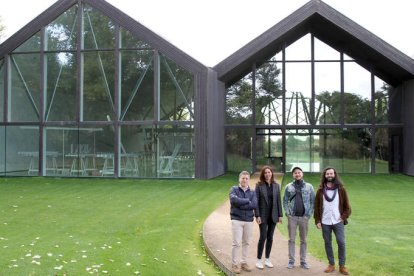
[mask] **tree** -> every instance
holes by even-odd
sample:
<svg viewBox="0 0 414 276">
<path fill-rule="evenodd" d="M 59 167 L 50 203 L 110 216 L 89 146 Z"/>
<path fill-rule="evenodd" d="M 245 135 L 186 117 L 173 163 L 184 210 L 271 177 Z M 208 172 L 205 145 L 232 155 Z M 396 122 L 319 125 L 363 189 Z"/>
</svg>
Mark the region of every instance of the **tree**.
<svg viewBox="0 0 414 276">
<path fill-rule="evenodd" d="M 252 115 L 252 108 L 255 108 L 256 112 L 256 123 L 264 123 L 264 115 L 263 113 L 266 107 L 276 99 L 281 96 L 283 92 L 278 77 L 280 72 L 274 59 L 271 59 L 256 70 L 256 84 L 255 89 L 257 90 L 253 92 L 253 73 L 249 74 L 228 88 L 227 93 L 227 122 L 235 124 L 251 123 Z M 255 107 L 252 106 L 253 98 L 255 96 Z"/>
<path fill-rule="evenodd" d="M 3 26 L 3 20 L 1 16 L 0 17 L 0 43 L 2 39 L 5 35 L 5 30 L 6 28 L 4 24 Z"/>
</svg>

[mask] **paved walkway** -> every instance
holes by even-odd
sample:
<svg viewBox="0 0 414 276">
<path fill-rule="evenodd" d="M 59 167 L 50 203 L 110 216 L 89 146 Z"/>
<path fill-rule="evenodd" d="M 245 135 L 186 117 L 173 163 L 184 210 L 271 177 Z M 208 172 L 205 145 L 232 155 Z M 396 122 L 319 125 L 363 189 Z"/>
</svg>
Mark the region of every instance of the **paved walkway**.
<svg viewBox="0 0 414 276">
<path fill-rule="evenodd" d="M 326 276 L 341 275 L 337 270 L 329 274 L 323 272 L 327 265 L 325 260 L 321 261 L 308 254 L 307 261 L 311 268 L 308 270 L 302 269 L 297 261 L 293 269 L 287 269 L 286 266 L 288 262 L 288 239 L 280 234 L 279 230 L 276 228 L 270 260 L 274 264 L 274 268 L 267 268 L 260 270 L 255 267 L 257 246 L 259 234 L 259 228 L 254 221 L 253 239 L 249 249 L 250 250 L 248 264 L 253 268 L 251 272 L 242 271 L 241 275 L 246 275 L 253 276 L 258 275 L 262 276 L 273 275 L 290 275 L 294 276 L 301 275 L 324 275 Z M 232 245 L 231 222 L 229 213 L 230 207 L 230 203 L 228 199 L 208 217 L 203 226 L 203 236 L 205 248 L 214 262 L 222 269 L 226 275 L 233 275 L 231 271 L 231 251 Z M 287 219 L 283 216 L 283 224 L 277 224 L 277 228 L 282 227 L 287 227 Z M 251 187 L 253 187 L 257 181 L 257 176 L 255 175 L 250 179 Z M 296 259 L 299 260 L 299 249 L 297 246 L 296 251 Z M 309 227 L 314 227 L 311 221 Z M 297 234 L 297 243 L 299 238 Z"/>
</svg>

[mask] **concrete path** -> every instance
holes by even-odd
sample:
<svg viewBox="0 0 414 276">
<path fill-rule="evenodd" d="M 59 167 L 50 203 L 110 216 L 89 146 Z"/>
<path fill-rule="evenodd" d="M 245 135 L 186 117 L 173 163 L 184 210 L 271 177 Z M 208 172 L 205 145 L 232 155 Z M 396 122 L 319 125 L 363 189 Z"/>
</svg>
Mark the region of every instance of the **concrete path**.
<svg viewBox="0 0 414 276">
<path fill-rule="evenodd" d="M 341 275 L 337 270 L 329 274 L 323 272 L 327 265 L 325 260 L 321 261 L 308 254 L 307 261 L 310 266 L 309 270 L 302 269 L 299 265 L 298 261 L 293 269 L 287 269 L 288 257 L 288 239 L 280 234 L 279 230 L 276 228 L 270 260 L 274 264 L 274 268 L 267 268 L 260 270 L 255 267 L 258 240 L 259 236 L 259 228 L 256 222 L 254 222 L 253 238 L 249 250 L 250 250 L 248 263 L 252 268 L 251 272 L 242 271 L 241 275 L 246 275 L 253 276 L 258 275 L 262 276 L 273 275 L 290 275 L 294 276 L 305 275 L 323 275 L 328 276 Z M 212 259 L 222 270 L 227 275 L 233 275 L 231 271 L 231 251 L 232 245 L 231 222 L 229 213 L 230 207 L 230 203 L 228 199 L 208 217 L 203 226 L 203 236 L 205 248 Z M 283 224 L 277 224 L 277 228 L 283 227 L 287 227 L 287 219 L 283 216 Z M 257 180 L 257 176 L 252 176 L 250 182 L 253 189 Z M 299 249 L 297 246 L 296 251 L 296 261 L 299 260 Z M 309 227 L 314 227 L 311 221 Z M 297 234 L 297 243 L 299 238 Z"/>
</svg>

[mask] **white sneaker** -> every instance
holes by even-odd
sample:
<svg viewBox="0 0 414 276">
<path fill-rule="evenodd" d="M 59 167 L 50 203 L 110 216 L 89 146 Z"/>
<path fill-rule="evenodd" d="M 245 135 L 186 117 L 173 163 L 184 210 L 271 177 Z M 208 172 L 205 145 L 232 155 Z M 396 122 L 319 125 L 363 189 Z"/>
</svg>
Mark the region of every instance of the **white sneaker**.
<svg viewBox="0 0 414 276">
<path fill-rule="evenodd" d="M 258 259 L 256 263 L 256 267 L 259 269 L 264 269 L 263 263 L 261 259 Z"/>
<path fill-rule="evenodd" d="M 274 267 L 270 260 L 269 259 L 265 259 L 265 265 L 270 268 L 273 268 Z"/>
</svg>

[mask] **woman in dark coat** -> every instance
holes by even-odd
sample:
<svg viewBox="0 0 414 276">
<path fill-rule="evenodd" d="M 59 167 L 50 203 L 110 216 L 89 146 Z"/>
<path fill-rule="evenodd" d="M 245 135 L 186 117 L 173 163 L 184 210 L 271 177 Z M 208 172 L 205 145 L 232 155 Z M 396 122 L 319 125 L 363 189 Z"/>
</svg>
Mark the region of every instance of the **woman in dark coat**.
<svg viewBox="0 0 414 276">
<path fill-rule="evenodd" d="M 283 217 L 281 202 L 281 198 L 280 185 L 275 181 L 272 169 L 268 166 L 264 166 L 260 173 L 260 182 L 257 183 L 255 190 L 257 198 L 257 206 L 255 213 L 256 220 L 259 225 L 260 232 L 260 236 L 258 244 L 256 268 L 262 269 L 266 266 L 272 269 L 273 265 L 269 259 L 270 253 L 272 248 L 273 236 L 277 222 L 282 223 L 282 215 Z M 265 244 L 266 244 L 265 251 L 265 262 L 262 261 L 262 256 Z"/>
</svg>

